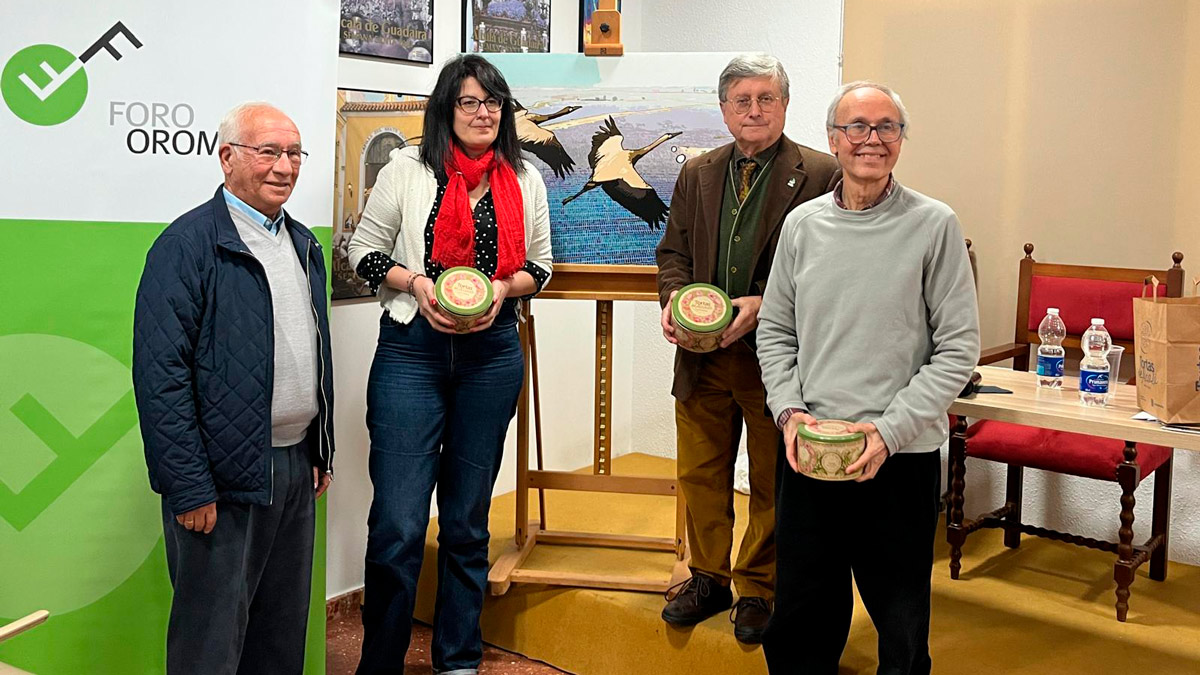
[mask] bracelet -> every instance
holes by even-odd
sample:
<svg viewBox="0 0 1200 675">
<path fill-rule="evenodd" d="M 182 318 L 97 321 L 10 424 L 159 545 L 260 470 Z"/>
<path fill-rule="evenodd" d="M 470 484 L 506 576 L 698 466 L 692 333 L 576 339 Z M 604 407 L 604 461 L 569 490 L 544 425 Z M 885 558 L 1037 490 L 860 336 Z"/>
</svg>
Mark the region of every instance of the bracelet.
<svg viewBox="0 0 1200 675">
<path fill-rule="evenodd" d="M 777 420 L 777 427 L 782 431 L 790 418 L 794 415 L 800 413 L 808 414 L 808 411 L 800 408 L 789 407 L 780 414 Z"/>
<path fill-rule="evenodd" d="M 421 277 L 425 277 L 426 275 L 420 273 L 416 273 L 411 275 L 409 281 L 407 285 L 407 293 L 414 296 L 414 285 L 417 278 Z"/>
</svg>

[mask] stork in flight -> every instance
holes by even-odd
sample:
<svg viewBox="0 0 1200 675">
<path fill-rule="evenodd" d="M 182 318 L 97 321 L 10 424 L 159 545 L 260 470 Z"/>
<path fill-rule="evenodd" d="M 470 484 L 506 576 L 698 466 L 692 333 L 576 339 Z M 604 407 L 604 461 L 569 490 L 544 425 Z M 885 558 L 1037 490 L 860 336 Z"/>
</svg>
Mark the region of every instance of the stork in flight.
<svg viewBox="0 0 1200 675">
<path fill-rule="evenodd" d="M 612 200 L 643 220 L 652 228 L 660 228 L 666 217 L 668 208 L 655 191 L 636 170 L 635 165 L 640 159 L 662 143 L 679 135 L 683 132 L 673 132 L 664 134 L 647 146 L 632 151 L 623 147 L 623 136 L 610 115 L 594 135 L 588 158 L 592 171 L 590 178 L 579 192 L 563 200 L 564 205 L 592 189 L 600 186 Z"/>
<path fill-rule="evenodd" d="M 569 105 L 554 113 L 542 114 L 531 113 L 518 102 L 515 102 L 515 127 L 522 149 L 534 155 L 546 163 L 560 180 L 568 173 L 573 173 L 575 163 L 551 130 L 542 129 L 539 125 L 550 120 L 555 119 L 579 110 L 581 106 Z"/>
</svg>

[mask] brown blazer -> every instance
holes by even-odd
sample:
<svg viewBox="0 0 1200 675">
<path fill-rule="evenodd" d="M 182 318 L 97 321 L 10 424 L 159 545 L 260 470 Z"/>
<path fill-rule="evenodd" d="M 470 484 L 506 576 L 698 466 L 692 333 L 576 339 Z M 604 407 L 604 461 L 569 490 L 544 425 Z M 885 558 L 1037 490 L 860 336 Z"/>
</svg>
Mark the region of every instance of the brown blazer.
<svg viewBox="0 0 1200 675">
<path fill-rule="evenodd" d="M 728 169 L 735 144 L 730 143 L 691 159 L 682 167 L 675 185 L 665 232 L 656 252 L 658 268 L 657 281 L 661 306 L 665 306 L 672 292 L 694 282 L 714 283 L 719 250 L 720 212 Z M 791 210 L 800 204 L 832 190 L 842 175 L 835 157 L 798 144 L 783 136 L 766 189 L 767 193 L 754 245 L 755 260 L 750 295 L 761 295 L 764 291 L 784 219 Z M 677 347 L 672 394 L 679 400 L 687 400 L 694 386 L 706 357 Z M 743 338 L 754 347 L 753 332 Z"/>
</svg>

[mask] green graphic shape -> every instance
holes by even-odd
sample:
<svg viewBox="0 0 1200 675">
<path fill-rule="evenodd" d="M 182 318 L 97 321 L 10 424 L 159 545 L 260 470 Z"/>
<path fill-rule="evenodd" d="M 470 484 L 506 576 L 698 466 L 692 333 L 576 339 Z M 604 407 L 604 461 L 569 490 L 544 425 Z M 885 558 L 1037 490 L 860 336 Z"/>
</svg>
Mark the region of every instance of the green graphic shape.
<svg viewBox="0 0 1200 675">
<path fill-rule="evenodd" d="M 0 518 L 8 521 L 17 531 L 21 531 L 35 519 L 66 490 L 131 428 L 130 417 L 136 413 L 132 390 L 115 404 L 81 436 L 77 437 L 68 430 L 33 396 L 25 394 L 9 410 L 57 455 L 54 461 L 18 494 L 0 483 Z"/>
<path fill-rule="evenodd" d="M 88 80 L 82 64 L 75 55 L 60 46 L 40 44 L 24 48 L 11 57 L 0 74 L 0 93 L 8 107 L 18 118 L 37 126 L 53 126 L 68 121 L 82 108 L 88 93 Z"/>
<path fill-rule="evenodd" d="M 0 335 L 0 426 L 0 566 L 21 583 L 7 584 L 0 596 L 0 616 L 16 616 L 36 605 L 57 614 L 86 606 L 120 586 L 142 563 L 162 533 L 158 499 L 145 484 L 145 465 L 136 423 L 129 368 L 106 353 L 84 342 L 47 334 Z M 51 457 L 38 474 L 18 488 L 6 473 L 30 456 Z M 72 571 L 71 583 L 63 583 L 63 571 Z"/>
<path fill-rule="evenodd" d="M 31 672 L 112 675 L 165 672 L 165 631 L 171 594 L 164 551 L 159 499 L 149 489 L 139 432 L 133 427 L 20 533 L 0 517 L 0 625 L 44 607 L 53 611 L 47 624 L 2 643 L 0 660 Z M 0 289 L 4 290 L 0 323 L 0 482 L 21 493 L 58 457 L 26 422 L 38 425 L 32 404 L 20 417 L 11 408 L 27 394 L 77 439 L 109 428 L 102 418 L 120 410 L 119 402 L 129 390 L 134 296 L 147 251 L 166 223 L 64 221 L 0 218 L 0 238 L 20 244 L 0 248 Z M 81 402 L 78 411 L 38 387 L 7 387 L 8 365 L 18 359 L 32 361 L 20 377 L 37 370 L 39 379 L 59 378 L 72 364 L 51 368 L 10 351 L 24 344 L 3 338 L 28 336 L 78 342 L 94 371 L 72 373 Z M 328 497 L 318 503 L 305 675 L 325 674 L 325 620 L 326 512 Z M 71 264 L 64 273 L 46 274 L 46 258 L 28 251 L 50 251 Z M 52 533 L 59 509 L 67 505 L 88 510 L 67 512 L 78 523 Z M 314 233 L 323 244 L 328 269 L 332 229 L 315 226 Z M 112 589 L 85 606 L 69 609 L 107 585 Z M 141 551 L 141 560 L 116 584 L 134 551 Z M 82 546 L 84 553 L 65 559 L 64 550 Z M 76 597 L 71 603 L 58 603 L 59 596 Z M 81 504 L 84 488 L 93 504 Z M 38 433 L 51 436 L 52 425 Z M 102 392 L 86 392 L 98 383 Z M 100 585 L 93 577 L 110 580 Z"/>
</svg>

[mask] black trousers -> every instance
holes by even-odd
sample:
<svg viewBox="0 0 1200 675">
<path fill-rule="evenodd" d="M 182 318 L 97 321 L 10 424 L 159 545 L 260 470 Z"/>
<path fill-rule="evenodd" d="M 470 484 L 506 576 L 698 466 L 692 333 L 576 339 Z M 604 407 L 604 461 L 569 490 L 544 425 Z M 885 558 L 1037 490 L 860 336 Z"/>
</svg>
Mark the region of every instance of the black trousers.
<svg viewBox="0 0 1200 675">
<path fill-rule="evenodd" d="M 294 446 L 272 449 L 272 504 L 264 506 L 217 502 L 217 523 L 211 533 L 191 532 L 178 523 L 164 501 L 163 512 L 167 560 L 174 591 L 167 634 L 167 671 L 170 675 L 301 674 L 303 669 L 311 583 L 315 517 L 312 467 L 306 441 Z"/>
<path fill-rule="evenodd" d="M 897 454 L 887 459 L 874 479 L 863 482 L 825 482 L 794 473 L 784 457 L 781 443 L 777 474 L 777 577 L 775 609 L 763 642 L 769 671 L 774 675 L 835 675 L 848 637 L 854 605 L 852 579 L 878 632 L 879 675 L 928 675 L 931 668 L 928 644 L 933 543 L 937 527 L 941 465 L 939 452 Z"/>
</svg>

